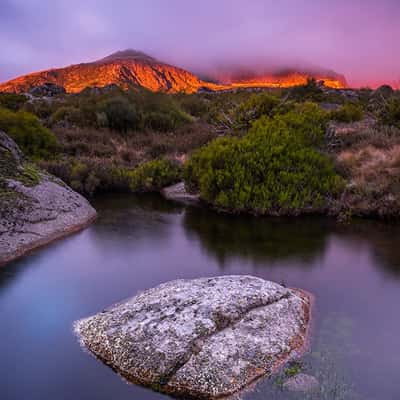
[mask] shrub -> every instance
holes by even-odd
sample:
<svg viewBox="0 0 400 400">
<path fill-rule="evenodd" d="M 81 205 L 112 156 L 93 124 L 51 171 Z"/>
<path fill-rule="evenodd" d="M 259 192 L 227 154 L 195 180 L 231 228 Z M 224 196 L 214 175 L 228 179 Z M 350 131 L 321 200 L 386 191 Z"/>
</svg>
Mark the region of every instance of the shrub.
<svg viewBox="0 0 400 400">
<path fill-rule="evenodd" d="M 363 112 L 362 107 L 358 105 L 353 103 L 346 103 L 337 110 L 331 112 L 330 117 L 332 119 L 340 122 L 349 123 L 359 121 L 363 118 Z"/>
<path fill-rule="evenodd" d="M 134 130 L 140 128 L 141 119 L 141 115 L 137 111 L 135 107 L 131 104 L 125 98 L 121 97 L 116 97 L 105 101 L 102 105 L 102 109 L 104 113 L 107 118 L 107 123 L 109 128 L 118 132 L 125 133 L 129 130 Z"/>
<path fill-rule="evenodd" d="M 260 94 L 253 94 L 248 100 L 243 103 L 241 103 L 236 112 L 236 118 L 237 128 L 242 129 L 240 128 L 248 129 L 253 121 L 259 118 L 264 115 L 269 116 L 273 116 L 279 104 L 279 100 L 278 98 L 267 93 Z"/>
<path fill-rule="evenodd" d="M 187 95 L 180 95 L 179 102 L 183 110 L 187 113 L 193 116 L 197 117 L 201 117 L 205 115 L 209 110 L 209 105 L 207 100 L 197 94 L 193 94 Z"/>
<path fill-rule="evenodd" d="M 164 132 L 170 132 L 174 130 L 180 126 L 193 120 L 186 114 L 179 110 L 172 109 L 168 111 L 152 111 L 145 114 L 144 122 L 144 126 L 155 131 Z"/>
<path fill-rule="evenodd" d="M 164 187 L 179 181 L 181 173 L 181 169 L 178 164 L 172 162 L 165 159 L 156 159 L 143 164 L 128 173 L 130 187 L 133 192 L 144 192 L 159 191 Z"/>
<path fill-rule="evenodd" d="M 65 122 L 71 125 L 75 125 L 80 126 L 84 125 L 81 114 L 79 109 L 73 106 L 61 106 L 51 115 L 49 123 L 51 126 L 61 122 Z"/>
<path fill-rule="evenodd" d="M 310 100 L 315 101 L 323 101 L 325 96 L 324 92 L 319 84 L 315 78 L 309 78 L 306 84 L 296 86 L 290 89 L 289 90 L 291 98 L 300 101 Z"/>
<path fill-rule="evenodd" d="M 335 173 L 332 162 L 324 155 L 312 147 L 322 139 L 324 131 L 322 122 L 323 116 L 320 110 L 315 109 L 313 114 L 314 105 L 307 105 L 303 111 L 297 114 L 293 112 L 270 119 L 263 117 L 254 123 L 252 128 L 244 138 L 220 138 L 194 153 L 185 168 L 184 176 L 189 188 L 199 190 L 203 199 L 220 208 L 232 211 L 249 212 L 260 214 L 295 214 L 304 210 L 324 207 L 328 196 L 335 194 L 341 184 L 341 179 Z M 308 133 L 311 126 L 313 131 Z"/>
<path fill-rule="evenodd" d="M 378 118 L 380 123 L 384 125 L 394 126 L 400 128 L 400 97 L 392 97 L 385 102 L 382 108 L 379 112 Z"/>
<path fill-rule="evenodd" d="M 16 94 L 12 93 L 0 93 L 0 107 L 3 107 L 9 109 L 13 111 L 17 111 L 21 109 L 24 106 L 28 99 L 25 95 Z"/>
<path fill-rule="evenodd" d="M 13 138 L 27 156 L 35 158 L 41 158 L 50 157 L 56 146 L 56 138 L 49 130 L 42 126 L 38 118 L 32 114 L 24 111 L 13 112 L 9 110 L 0 108 L 0 129 L 4 130 L 7 134 Z"/>
</svg>

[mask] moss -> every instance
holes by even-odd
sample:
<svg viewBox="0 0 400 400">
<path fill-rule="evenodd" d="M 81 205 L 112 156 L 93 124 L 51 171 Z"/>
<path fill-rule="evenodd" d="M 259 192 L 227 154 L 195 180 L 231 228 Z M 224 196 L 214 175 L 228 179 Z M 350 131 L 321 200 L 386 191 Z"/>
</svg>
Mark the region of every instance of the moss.
<svg viewBox="0 0 400 400">
<path fill-rule="evenodd" d="M 284 372 L 286 377 L 291 377 L 295 376 L 301 372 L 303 368 L 302 364 L 298 361 L 293 361 L 285 368 Z"/>
<path fill-rule="evenodd" d="M 17 179 L 22 183 L 27 186 L 34 186 L 40 183 L 40 173 L 36 166 L 30 163 L 27 163 L 23 165 L 23 169 L 22 170 L 19 174 Z"/>
<path fill-rule="evenodd" d="M 30 163 L 25 163 L 21 165 L 17 162 L 11 153 L 5 150 L 0 150 L 0 189 L 3 194 L 7 191 L 7 180 L 12 179 L 20 182 L 26 186 L 33 186 L 37 185 L 40 181 L 40 173 L 37 167 Z"/>
</svg>

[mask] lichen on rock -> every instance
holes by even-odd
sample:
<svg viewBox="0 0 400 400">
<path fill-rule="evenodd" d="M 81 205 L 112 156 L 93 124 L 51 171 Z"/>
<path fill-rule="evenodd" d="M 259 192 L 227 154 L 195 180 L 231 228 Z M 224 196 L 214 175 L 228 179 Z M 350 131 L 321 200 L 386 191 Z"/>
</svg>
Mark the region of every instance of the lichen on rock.
<svg viewBox="0 0 400 400">
<path fill-rule="evenodd" d="M 171 281 L 141 293 L 129 300 L 111 307 L 98 314 L 76 322 L 75 328 L 83 346 L 131 382 L 138 383 L 171 395 L 199 398 L 212 398 L 229 395 L 238 391 L 259 377 L 273 373 L 278 367 L 301 349 L 305 340 L 309 316 L 310 299 L 304 292 L 286 288 L 275 283 L 249 276 L 223 276 L 221 277 Z"/>
</svg>

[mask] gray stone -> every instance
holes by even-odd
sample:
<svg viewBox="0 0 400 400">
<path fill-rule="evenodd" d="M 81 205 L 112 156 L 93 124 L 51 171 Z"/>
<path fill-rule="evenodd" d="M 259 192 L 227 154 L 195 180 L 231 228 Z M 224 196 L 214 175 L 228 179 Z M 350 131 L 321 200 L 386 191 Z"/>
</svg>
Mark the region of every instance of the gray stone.
<svg viewBox="0 0 400 400">
<path fill-rule="evenodd" d="M 233 394 L 258 378 L 273 373 L 281 364 L 300 352 L 304 345 L 309 317 L 310 296 L 299 290 L 289 289 L 272 282 L 249 276 L 223 276 L 221 277 L 171 281 L 147 290 L 124 302 L 113 306 L 93 316 L 76 322 L 75 329 L 84 347 L 131 382 L 142 384 L 162 392 L 174 395 L 201 398 L 213 398 Z"/>
<path fill-rule="evenodd" d="M 29 185 L 25 182 L 17 180 L 18 173 L 15 178 L 10 178 L 0 167 L 0 266 L 34 249 L 82 228 L 95 219 L 96 212 L 87 200 L 67 186 L 60 180 L 48 174 L 35 170 L 38 175 L 38 182 Z M 0 165 L 6 164 L 12 170 L 24 172 L 25 166 L 22 161 L 22 153 L 16 144 L 4 133 L 0 132 Z"/>
<path fill-rule="evenodd" d="M 65 88 L 56 84 L 49 82 L 40 85 L 32 87 L 29 91 L 29 95 L 30 94 L 36 97 L 51 97 L 65 94 L 66 92 Z"/>
<path fill-rule="evenodd" d="M 18 163 L 22 162 L 23 158 L 23 154 L 19 148 L 16 144 L 10 137 L 0 130 L 0 147 L 11 153 L 11 154 L 16 161 Z"/>
<path fill-rule="evenodd" d="M 313 376 L 304 373 L 300 373 L 284 381 L 283 388 L 289 391 L 296 392 L 309 392 L 317 390 L 319 387 L 319 383 L 317 379 Z"/>
<path fill-rule="evenodd" d="M 167 199 L 186 204 L 195 204 L 199 203 L 199 195 L 190 193 L 186 190 L 184 182 L 180 182 L 176 184 L 162 189 L 161 194 Z"/>
</svg>

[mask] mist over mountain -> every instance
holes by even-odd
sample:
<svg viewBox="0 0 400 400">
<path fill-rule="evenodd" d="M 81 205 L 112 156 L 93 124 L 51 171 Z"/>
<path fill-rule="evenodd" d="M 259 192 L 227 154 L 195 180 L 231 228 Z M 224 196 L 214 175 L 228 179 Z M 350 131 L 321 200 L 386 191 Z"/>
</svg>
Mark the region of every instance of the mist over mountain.
<svg viewBox="0 0 400 400">
<path fill-rule="evenodd" d="M 155 92 L 159 91 L 170 93 L 184 92 L 189 93 L 197 92 L 201 88 L 206 88 L 210 90 L 218 90 L 242 87 L 287 87 L 304 84 L 310 78 L 324 81 L 326 86 L 336 88 L 346 87 L 347 83 L 344 77 L 332 71 L 320 69 L 309 70 L 290 68 L 272 69 L 265 66 L 262 70 L 258 67 L 243 69 L 233 66 L 206 72 L 211 80 L 207 81 L 184 69 L 163 62 L 141 51 L 128 49 L 123 51 L 119 51 L 93 62 L 77 64 L 62 68 L 52 69 L 36 72 L 13 79 L 0 85 L 0 91 L 17 93 L 28 92 L 33 88 L 49 83 L 55 84 L 62 87 L 69 93 L 77 93 L 88 87 L 102 87 L 114 84 L 126 89 L 130 87 L 142 87 Z"/>
</svg>

